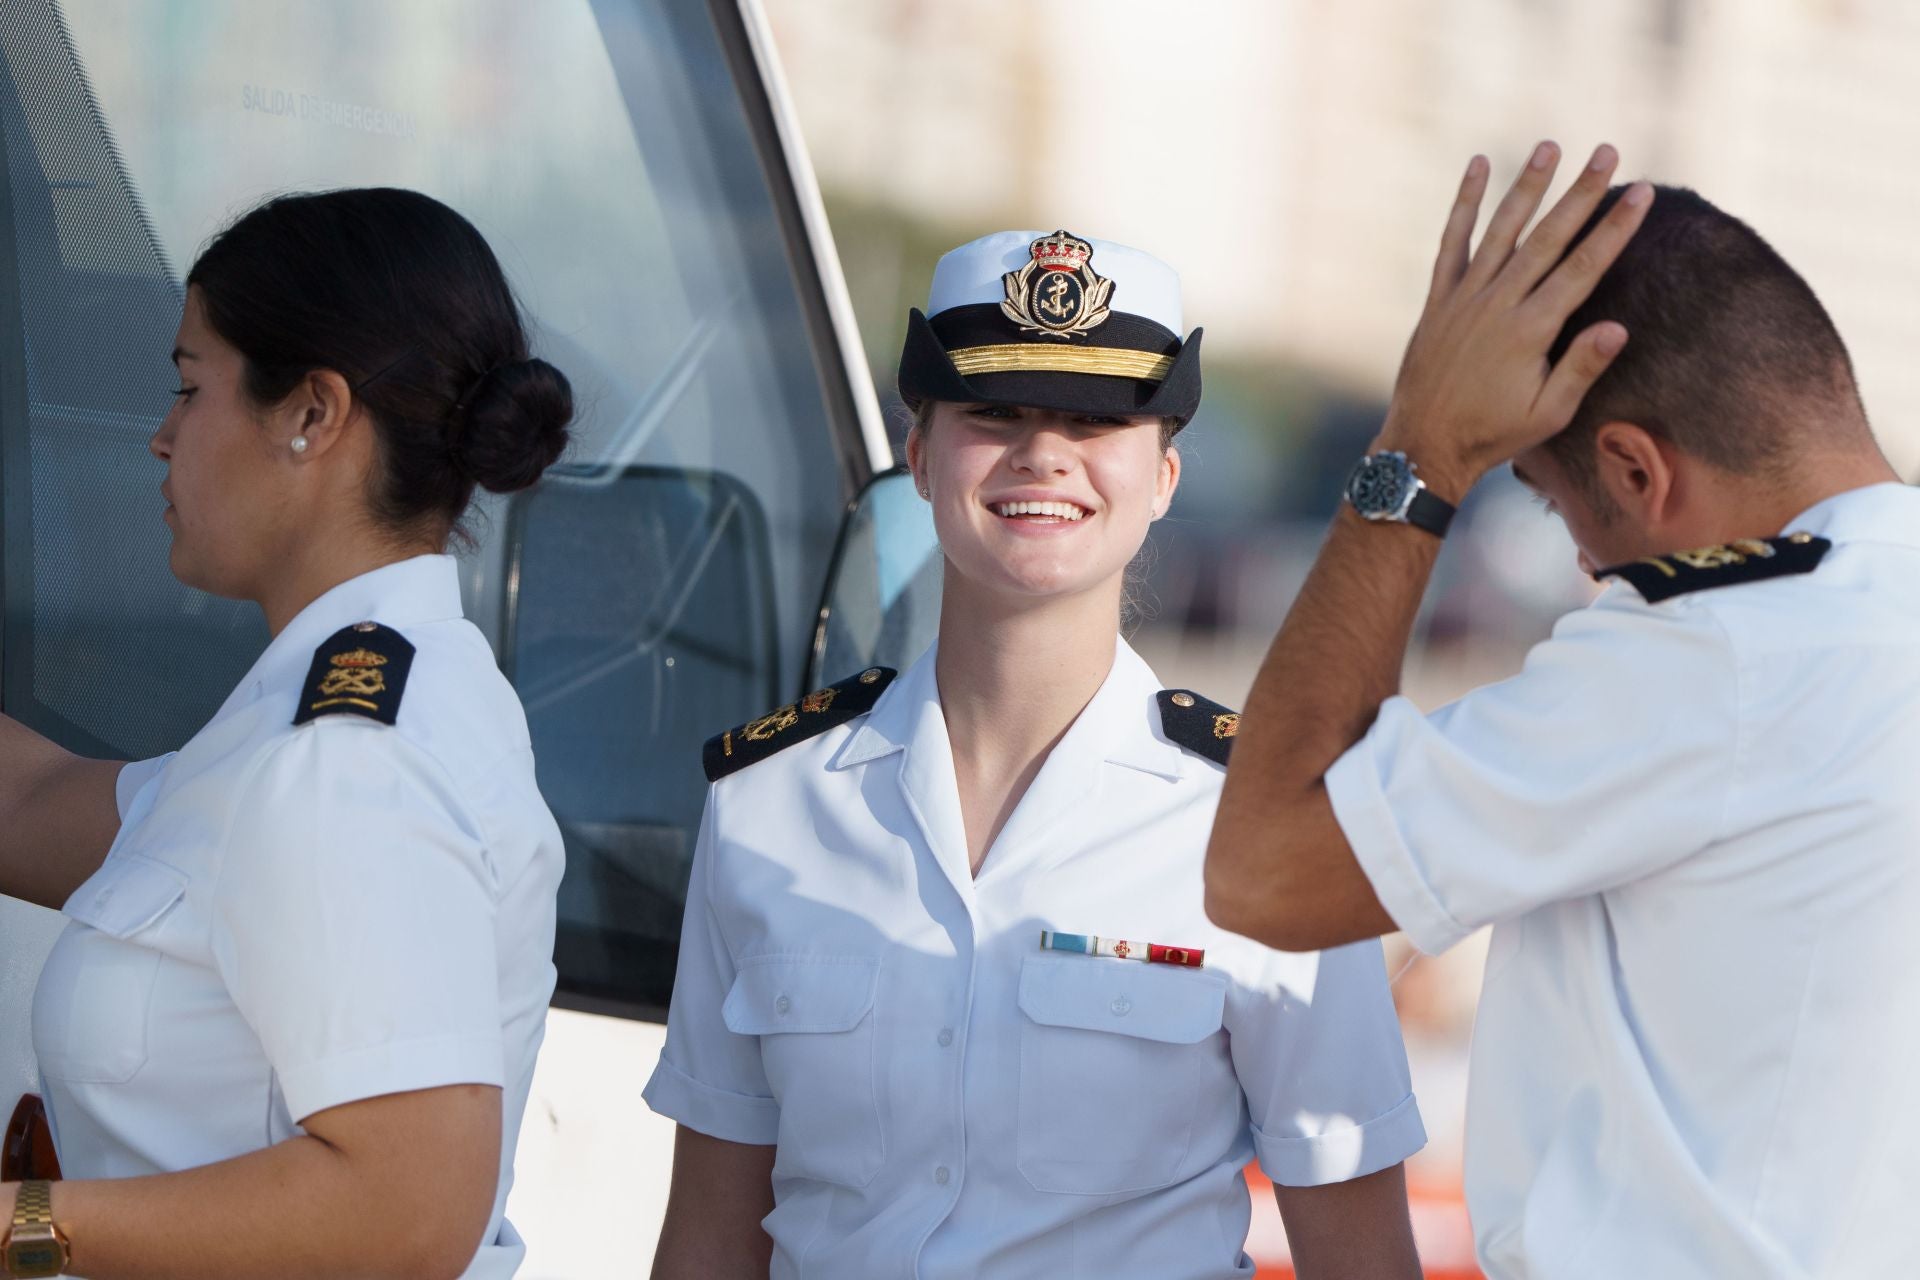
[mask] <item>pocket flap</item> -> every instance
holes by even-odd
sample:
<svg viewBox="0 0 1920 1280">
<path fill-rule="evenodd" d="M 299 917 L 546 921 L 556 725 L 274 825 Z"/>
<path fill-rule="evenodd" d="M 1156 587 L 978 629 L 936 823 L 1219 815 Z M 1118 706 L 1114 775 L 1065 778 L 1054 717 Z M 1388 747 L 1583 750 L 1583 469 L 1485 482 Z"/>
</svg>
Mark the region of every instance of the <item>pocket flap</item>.
<svg viewBox="0 0 1920 1280">
<path fill-rule="evenodd" d="M 1226 982 L 1218 975 L 1189 969 L 1093 957 L 1065 956 L 1030 956 L 1022 967 L 1019 995 L 1020 1009 L 1035 1023 L 1117 1034 L 1175 1044 L 1197 1043 L 1222 1028 Z"/>
<path fill-rule="evenodd" d="M 873 957 L 809 957 L 779 956 L 744 960 L 723 1004 L 721 1017 L 730 1031 L 743 1035 L 846 1032 L 857 1026 L 873 1007 L 879 962 Z"/>
<path fill-rule="evenodd" d="M 185 893 L 187 876 L 171 867 L 137 854 L 114 854 L 69 899 L 62 909 L 65 916 L 116 938 L 126 939 L 157 922 Z"/>
</svg>

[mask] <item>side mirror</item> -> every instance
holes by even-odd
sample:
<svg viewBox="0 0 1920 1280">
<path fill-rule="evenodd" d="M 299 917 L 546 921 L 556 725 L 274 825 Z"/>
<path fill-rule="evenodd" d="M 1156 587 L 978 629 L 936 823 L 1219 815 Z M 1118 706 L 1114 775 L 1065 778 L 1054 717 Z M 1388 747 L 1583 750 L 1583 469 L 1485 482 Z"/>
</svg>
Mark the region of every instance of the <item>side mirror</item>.
<svg viewBox="0 0 1920 1280">
<path fill-rule="evenodd" d="M 808 688 L 818 688 L 873 665 L 904 669 L 932 644 L 937 635 L 943 562 L 928 505 L 917 493 L 910 473 L 902 467 L 876 476 L 858 495 L 846 513 L 824 592 L 808 670 Z"/>
</svg>

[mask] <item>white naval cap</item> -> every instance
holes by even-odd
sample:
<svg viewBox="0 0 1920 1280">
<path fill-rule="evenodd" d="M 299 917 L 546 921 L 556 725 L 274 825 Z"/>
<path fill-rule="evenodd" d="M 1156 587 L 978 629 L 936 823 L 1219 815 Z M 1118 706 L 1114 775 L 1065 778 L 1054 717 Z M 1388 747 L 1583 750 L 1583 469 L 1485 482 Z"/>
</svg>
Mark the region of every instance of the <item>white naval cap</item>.
<svg viewBox="0 0 1920 1280">
<path fill-rule="evenodd" d="M 936 264 L 926 313 L 912 310 L 898 372 L 900 396 L 912 406 L 929 401 L 976 401 L 1024 405 L 1085 414 L 1162 416 L 1182 425 L 1196 412 L 1201 392 L 1198 329 L 1184 339 L 1179 277 L 1165 262 L 1132 247 L 1060 231 L 1011 230 L 985 235 L 942 256 Z"/>
</svg>

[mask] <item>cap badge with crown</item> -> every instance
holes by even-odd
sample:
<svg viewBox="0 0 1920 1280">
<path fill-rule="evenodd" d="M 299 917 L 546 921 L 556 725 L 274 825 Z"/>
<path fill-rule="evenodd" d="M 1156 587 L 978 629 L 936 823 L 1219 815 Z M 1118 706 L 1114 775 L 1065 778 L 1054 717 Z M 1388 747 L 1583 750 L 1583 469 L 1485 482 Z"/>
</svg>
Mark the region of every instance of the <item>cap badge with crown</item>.
<svg viewBox="0 0 1920 1280">
<path fill-rule="evenodd" d="M 1090 265 L 1094 246 L 1062 229 L 1034 240 L 1030 246 L 1030 262 L 1002 276 L 1005 298 L 1000 307 L 1022 332 L 1034 332 L 1066 340 L 1089 331 L 1108 319 L 1113 282 L 1097 274 Z"/>
<path fill-rule="evenodd" d="M 1177 429 L 1193 416 L 1200 400 L 1199 329 L 1184 340 L 1178 276 L 1166 263 L 1124 244 L 1031 228 L 990 233 L 944 254 L 935 265 L 926 311 L 911 309 L 897 378 L 902 400 L 915 407 L 930 401 L 1007 404 L 1092 416 L 1162 416 Z"/>
</svg>

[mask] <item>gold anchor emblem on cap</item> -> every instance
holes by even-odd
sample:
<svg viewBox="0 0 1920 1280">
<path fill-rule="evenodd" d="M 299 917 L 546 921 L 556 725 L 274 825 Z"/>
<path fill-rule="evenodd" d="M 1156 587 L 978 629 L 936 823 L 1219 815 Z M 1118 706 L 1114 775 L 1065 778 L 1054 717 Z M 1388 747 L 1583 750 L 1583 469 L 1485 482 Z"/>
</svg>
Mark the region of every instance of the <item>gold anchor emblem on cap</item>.
<svg viewBox="0 0 1920 1280">
<path fill-rule="evenodd" d="M 1019 269 L 1003 274 L 1004 299 L 1000 309 L 1024 331 L 1069 340 L 1102 324 L 1108 317 L 1113 281 L 1098 275 L 1091 266 L 1092 244 L 1061 230 L 1030 242 L 1030 260 Z"/>
</svg>

